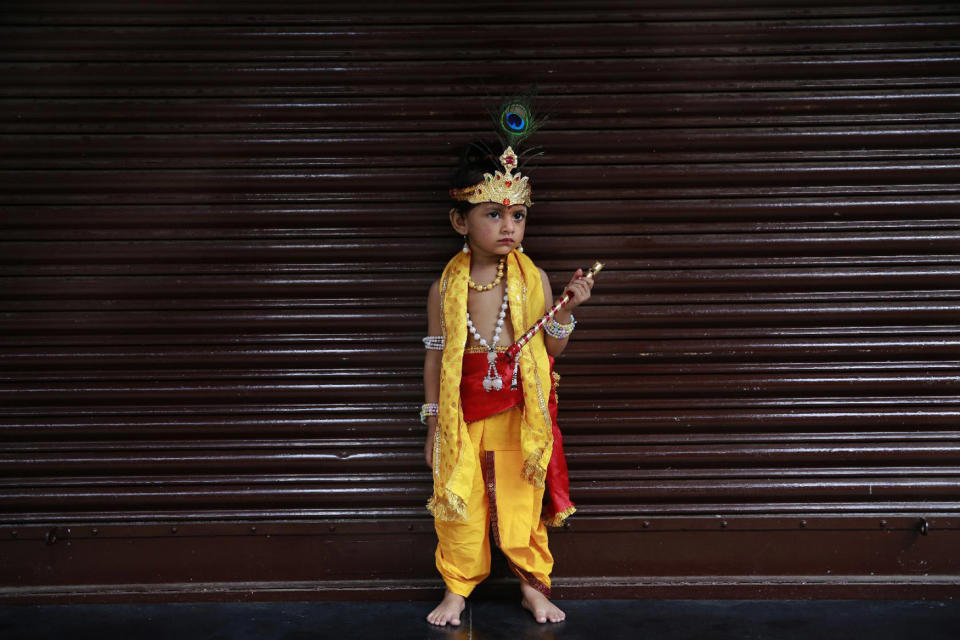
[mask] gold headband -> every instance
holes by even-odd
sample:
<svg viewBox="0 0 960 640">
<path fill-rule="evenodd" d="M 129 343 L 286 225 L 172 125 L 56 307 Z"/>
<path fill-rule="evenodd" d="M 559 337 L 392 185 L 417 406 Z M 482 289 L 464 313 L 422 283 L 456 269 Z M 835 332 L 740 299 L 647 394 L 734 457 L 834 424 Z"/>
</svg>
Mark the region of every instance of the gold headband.
<svg viewBox="0 0 960 640">
<path fill-rule="evenodd" d="M 484 172 L 484 180 L 474 185 L 467 187 L 450 189 L 449 193 L 451 198 L 475 204 L 486 202 L 493 202 L 504 205 L 521 204 L 529 206 L 533 204 L 531 197 L 531 188 L 528 182 L 528 177 L 512 173 L 517 161 L 517 157 L 511 146 L 508 146 L 498 160 L 504 168 L 504 174 L 497 170 L 494 175 Z"/>
</svg>

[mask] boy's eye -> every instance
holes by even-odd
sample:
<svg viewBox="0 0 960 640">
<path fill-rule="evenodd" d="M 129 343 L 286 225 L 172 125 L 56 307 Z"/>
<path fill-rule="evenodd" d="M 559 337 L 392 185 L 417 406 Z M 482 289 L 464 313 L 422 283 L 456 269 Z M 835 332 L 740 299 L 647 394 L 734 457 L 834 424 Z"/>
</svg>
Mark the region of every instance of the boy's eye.
<svg viewBox="0 0 960 640">
<path fill-rule="evenodd" d="M 513 214 L 517 220 L 522 220 L 526 214 L 522 211 L 518 211 Z M 501 212 L 496 210 L 493 210 L 489 212 L 488 211 L 488 215 L 495 216 L 499 216 Z"/>
</svg>

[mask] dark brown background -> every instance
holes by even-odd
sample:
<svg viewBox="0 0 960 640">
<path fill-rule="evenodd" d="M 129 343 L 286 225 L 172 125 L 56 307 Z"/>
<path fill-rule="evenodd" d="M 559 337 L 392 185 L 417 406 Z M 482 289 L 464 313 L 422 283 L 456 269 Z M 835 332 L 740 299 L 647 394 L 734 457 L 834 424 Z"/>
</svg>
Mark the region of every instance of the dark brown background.
<svg viewBox="0 0 960 640">
<path fill-rule="evenodd" d="M 461 244 L 446 219 L 444 188 L 454 146 L 488 130 L 483 100 L 536 82 L 551 120 L 536 137 L 548 153 L 529 169 L 535 189 L 525 248 L 559 290 L 578 266 L 607 262 L 568 348 L 558 361 L 560 414 L 577 514 L 551 537 L 558 597 L 949 597 L 960 593 L 960 339 L 960 196 L 958 192 L 960 10 L 955 3 L 838 1 L 776 2 L 671 0 L 660 2 L 441 3 L 191 2 L 9 2 L 0 16 L 0 325 L 0 519 L 0 598 L 10 601 L 373 598 L 436 598 L 443 590 L 432 560 L 436 534 L 425 504 L 431 488 L 419 420 L 427 287 Z M 496 551 L 494 572 L 478 594 L 515 594 L 515 580 Z"/>
</svg>

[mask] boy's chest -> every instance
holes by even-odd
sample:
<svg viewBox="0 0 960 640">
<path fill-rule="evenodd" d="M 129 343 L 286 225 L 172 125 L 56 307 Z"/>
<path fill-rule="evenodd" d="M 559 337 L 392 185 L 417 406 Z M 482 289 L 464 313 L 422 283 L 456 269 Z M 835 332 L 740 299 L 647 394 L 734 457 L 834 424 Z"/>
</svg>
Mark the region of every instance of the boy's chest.
<svg viewBox="0 0 960 640">
<path fill-rule="evenodd" d="M 490 344 L 496 330 L 502 303 L 504 302 L 505 282 L 490 290 L 481 292 L 470 289 L 468 293 L 468 310 L 472 323 L 483 339 Z M 505 312 L 497 344 L 502 345 L 511 345 L 514 341 L 514 335 L 510 316 L 511 310 L 508 304 Z M 468 337 L 467 346 L 481 345 L 468 329 Z"/>
</svg>

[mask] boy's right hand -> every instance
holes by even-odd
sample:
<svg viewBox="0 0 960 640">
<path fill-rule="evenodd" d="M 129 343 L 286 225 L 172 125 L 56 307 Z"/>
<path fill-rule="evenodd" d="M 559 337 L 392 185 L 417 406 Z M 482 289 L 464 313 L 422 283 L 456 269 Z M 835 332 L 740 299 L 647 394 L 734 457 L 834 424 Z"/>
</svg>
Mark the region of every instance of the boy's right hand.
<svg viewBox="0 0 960 640">
<path fill-rule="evenodd" d="M 436 423 L 436 417 L 431 417 L 427 419 L 428 427 L 428 431 L 424 449 L 425 458 L 428 465 L 433 470 L 433 457 Z"/>
</svg>

